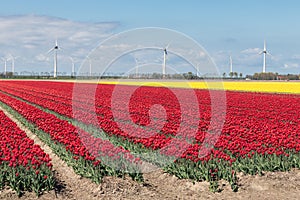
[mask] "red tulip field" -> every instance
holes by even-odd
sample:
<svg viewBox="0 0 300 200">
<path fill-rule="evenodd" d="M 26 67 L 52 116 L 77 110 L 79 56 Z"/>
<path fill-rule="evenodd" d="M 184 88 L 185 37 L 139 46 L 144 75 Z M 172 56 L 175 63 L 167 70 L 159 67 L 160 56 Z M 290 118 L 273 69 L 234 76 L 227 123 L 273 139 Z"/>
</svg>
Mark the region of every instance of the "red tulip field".
<svg viewBox="0 0 300 200">
<path fill-rule="evenodd" d="M 16 191 L 20 195 L 23 190 L 33 191 L 38 195 L 44 190 L 48 190 L 53 189 L 54 183 L 53 175 L 51 169 L 52 167 L 51 160 L 47 154 L 37 145 L 34 144 L 33 140 L 29 139 L 26 135 L 24 131 L 20 130 L 14 122 L 12 122 L 1 110 L 0 115 L 1 122 L 0 129 L 0 136 L 1 134 L 0 143 L 1 147 L 0 156 L 0 166 L 1 164 L 0 173 L 0 185 L 1 189 L 6 185 L 8 185 Z"/>
<path fill-rule="evenodd" d="M 80 94 L 80 98 L 74 98 L 73 88 L 76 83 L 68 82 L 34 81 L 0 81 L 0 106 L 12 115 L 52 149 L 57 156 L 74 169 L 77 174 L 99 184 L 106 176 L 122 177 L 129 176 L 134 182 L 143 183 L 145 179 L 145 173 L 142 167 L 146 164 L 157 166 L 165 172 L 181 179 L 187 179 L 196 182 L 209 182 L 209 189 L 213 192 L 220 191 L 220 181 L 225 181 L 235 193 L 239 190 L 239 181 L 238 174 L 242 173 L 246 175 L 263 175 L 267 172 L 282 172 L 300 168 L 300 94 L 284 94 L 253 92 L 225 91 L 226 100 L 223 110 L 213 112 L 213 107 L 221 104 L 213 104 L 211 92 L 218 96 L 222 91 L 212 91 L 201 89 L 193 89 L 197 104 L 190 100 L 189 95 L 191 89 L 144 86 L 137 87 L 122 85 L 104 84 L 97 84 L 80 83 L 84 89 Z M 0 112 L 0 147 L 0 187 L 8 186 L 20 194 L 25 191 L 33 191 L 39 195 L 44 191 L 53 189 L 55 182 L 52 170 L 52 161 L 42 149 L 26 136 L 24 132 L 2 112 Z M 213 127 L 212 120 L 220 123 Z M 132 93 L 131 97 L 127 97 L 128 93 Z M 116 95 L 115 90 L 119 91 Z"/>
</svg>

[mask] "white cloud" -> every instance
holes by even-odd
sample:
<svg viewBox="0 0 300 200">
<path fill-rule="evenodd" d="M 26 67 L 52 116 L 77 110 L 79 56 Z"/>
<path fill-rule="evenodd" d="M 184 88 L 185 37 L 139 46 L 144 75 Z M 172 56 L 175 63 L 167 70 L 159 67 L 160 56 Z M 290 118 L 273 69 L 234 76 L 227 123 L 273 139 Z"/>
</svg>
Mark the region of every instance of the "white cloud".
<svg viewBox="0 0 300 200">
<path fill-rule="evenodd" d="M 22 57 L 22 59 L 16 60 L 15 67 L 18 72 L 23 70 L 32 71 L 51 71 L 52 68 L 39 67 L 40 63 L 48 60 L 47 66 L 52 66 L 52 55 L 47 53 L 48 50 L 54 46 L 55 39 L 58 39 L 59 44 L 63 49 L 58 53 L 61 55 L 74 57 L 77 60 L 81 60 L 101 41 L 111 35 L 114 29 L 120 25 L 116 22 L 106 22 L 100 23 L 80 22 L 72 21 L 60 18 L 46 16 L 28 15 L 20 15 L 16 16 L 0 16 L 0 57 L 3 57 L 9 54 Z M 67 71 L 69 67 L 70 63 L 64 59 L 59 62 L 59 71 Z M 0 72 L 3 71 L 1 63 L 0 65 Z M 30 63 L 31 69 L 27 69 Z"/>
<path fill-rule="evenodd" d="M 283 68 L 286 69 L 300 68 L 299 67 L 299 63 L 285 63 Z"/>
<path fill-rule="evenodd" d="M 262 50 L 259 48 L 247 48 L 249 49 L 242 50 L 241 53 L 246 54 L 259 54 Z"/>
</svg>

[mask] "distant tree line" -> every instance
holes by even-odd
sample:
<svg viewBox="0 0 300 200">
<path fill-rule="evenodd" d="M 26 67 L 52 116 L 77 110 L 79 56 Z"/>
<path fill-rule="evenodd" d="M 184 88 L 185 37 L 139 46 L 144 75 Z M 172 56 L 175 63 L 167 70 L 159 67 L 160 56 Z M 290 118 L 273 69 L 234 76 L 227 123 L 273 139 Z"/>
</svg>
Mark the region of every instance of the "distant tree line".
<svg viewBox="0 0 300 200">
<path fill-rule="evenodd" d="M 243 74 L 241 73 L 235 72 L 231 72 L 228 74 L 228 77 L 227 76 L 227 74 L 224 72 L 223 74 L 223 78 L 236 78 L 243 78 Z"/>
<path fill-rule="evenodd" d="M 269 72 L 267 73 L 256 73 L 252 75 L 247 75 L 246 78 L 254 80 L 299 80 L 299 77 L 300 75 L 293 74 L 281 75 L 277 73 Z"/>
<path fill-rule="evenodd" d="M 4 72 L 0 74 L 0 77 L 3 78 L 9 78 L 13 77 L 13 73 L 12 72 L 8 72 L 4 73 Z"/>
<path fill-rule="evenodd" d="M 186 73 L 167 74 L 164 76 L 160 73 L 141 73 L 137 75 L 133 74 L 125 75 L 127 74 L 103 74 L 105 75 L 93 74 L 91 77 L 87 74 L 83 74 L 76 76 L 76 74 L 67 75 L 66 73 L 58 73 L 58 79 L 75 78 L 90 79 L 88 78 L 113 79 L 169 79 L 184 80 L 182 79 L 188 80 L 211 79 L 221 79 L 219 78 L 228 79 L 245 79 L 243 78 L 254 80 L 300 80 L 300 75 L 294 74 L 289 74 L 283 75 L 276 73 L 271 72 L 263 73 L 256 73 L 252 75 L 246 75 L 244 78 L 242 73 L 234 72 L 230 72 L 228 75 L 224 72 L 221 76 L 216 74 L 209 74 L 198 76 L 190 71 Z M 53 75 L 48 72 L 44 72 L 38 73 L 23 71 L 24 72 L 16 73 L 18 72 L 12 73 L 13 72 L 0 73 L 0 78 L 25 78 L 48 79 L 52 79 Z"/>
<path fill-rule="evenodd" d="M 180 74 L 179 73 L 175 74 L 167 74 L 164 76 L 160 73 L 151 73 L 139 74 L 137 77 L 135 74 L 131 74 L 123 78 L 128 78 L 149 79 L 179 79 L 177 80 L 184 79 L 192 80 L 195 79 L 201 79 L 197 75 L 191 72 L 189 72 Z"/>
</svg>

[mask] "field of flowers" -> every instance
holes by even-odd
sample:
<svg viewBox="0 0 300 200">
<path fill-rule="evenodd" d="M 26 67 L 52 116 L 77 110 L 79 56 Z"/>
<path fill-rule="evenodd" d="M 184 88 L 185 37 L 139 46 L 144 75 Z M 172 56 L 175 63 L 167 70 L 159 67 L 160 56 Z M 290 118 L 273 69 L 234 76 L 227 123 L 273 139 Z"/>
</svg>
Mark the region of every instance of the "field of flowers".
<svg viewBox="0 0 300 200">
<path fill-rule="evenodd" d="M 223 81 L 222 83 L 218 82 L 211 81 L 207 82 L 201 81 L 188 81 L 183 85 L 181 81 L 165 82 L 167 81 L 161 82 L 144 82 L 138 81 L 140 82 L 128 81 L 117 82 L 109 81 L 102 81 L 101 79 L 101 83 L 106 84 L 114 84 L 137 85 L 143 85 L 154 86 L 163 85 L 167 87 L 174 87 L 178 88 L 187 87 L 187 86 L 194 89 L 223 89 L 233 91 L 241 91 L 256 92 L 279 93 L 285 93 L 300 94 L 300 82 L 284 82 L 280 81 L 276 82 L 268 81 L 267 82 L 261 81 Z"/>
<path fill-rule="evenodd" d="M 237 173 L 242 172 L 246 174 L 262 174 L 267 171 L 287 171 L 293 168 L 300 168 L 300 98 L 299 94 L 280 94 L 256 92 L 248 92 L 226 91 L 226 112 L 225 121 L 220 134 L 216 139 L 214 131 L 221 127 L 211 129 L 212 109 L 212 100 L 208 89 L 197 89 L 193 91 L 197 99 L 198 105 L 191 103 L 188 95 L 189 89 L 178 88 L 171 91 L 166 87 L 141 86 L 137 88 L 129 98 L 125 95 L 132 92 L 132 86 L 126 85 L 118 85 L 118 94 L 114 97 L 115 84 L 98 84 L 95 91 L 91 90 L 95 85 L 82 82 L 83 89 L 79 100 L 74 101 L 73 94 L 74 83 L 61 82 L 33 81 L 1 81 L 0 86 L 0 102 L 2 106 L 28 127 L 49 146 L 79 174 L 99 183 L 103 177 L 108 175 L 123 176 L 127 174 L 137 181 L 143 181 L 142 166 L 143 162 L 152 163 L 161 167 L 167 172 L 180 178 L 191 179 L 198 181 L 209 181 L 211 191 L 218 191 L 218 181 L 222 179 L 228 181 L 233 191 L 238 191 L 238 182 Z M 224 82 L 225 88 L 234 87 L 239 91 L 241 83 L 230 83 Z M 294 86 L 277 92 L 296 93 L 299 88 Z M 161 105 L 165 111 L 165 115 L 155 110 L 150 110 L 155 105 Z M 176 87 L 177 82 L 164 84 L 169 87 Z M 266 85 L 262 92 L 271 92 L 274 88 L 267 89 Z M 189 109 L 181 109 L 182 102 Z M 255 88 L 252 84 L 247 90 L 246 86 L 244 91 Z M 222 91 L 214 90 L 216 96 Z M 201 86 L 194 85 L 189 84 L 196 88 Z M 196 114 L 195 119 L 195 110 L 200 110 Z M 93 94 L 95 101 L 91 101 Z"/>
<path fill-rule="evenodd" d="M 48 154 L 45 153 L 39 146 L 34 144 L 34 141 L 28 138 L 25 132 L 19 129 L 16 124 L 12 121 L 1 111 L 0 112 L 0 174 L 0 189 L 2 189 L 6 186 L 8 186 L 17 192 L 19 196 L 25 191 L 32 191 L 39 195 L 44 191 L 53 189 L 54 185 L 54 181 L 53 174 L 51 170 L 52 166 L 51 161 Z"/>
</svg>

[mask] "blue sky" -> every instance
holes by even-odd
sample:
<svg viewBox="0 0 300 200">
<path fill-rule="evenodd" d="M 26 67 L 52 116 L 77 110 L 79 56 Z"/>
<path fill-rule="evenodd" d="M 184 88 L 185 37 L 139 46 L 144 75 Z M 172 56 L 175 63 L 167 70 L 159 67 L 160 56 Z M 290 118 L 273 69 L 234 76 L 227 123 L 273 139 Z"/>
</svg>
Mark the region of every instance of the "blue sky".
<svg viewBox="0 0 300 200">
<path fill-rule="evenodd" d="M 69 0 L 45 0 L 41 1 L 33 0 L 9 0 L 1 2 L 1 9 L 0 14 L 1 22 L 11 23 L 8 30 L 4 25 L 0 26 L 1 31 L 0 38 L 0 44 L 3 43 L 0 54 L 4 57 L 9 53 L 23 58 L 15 61 L 24 71 L 29 65 L 33 66 L 45 56 L 43 52 L 51 48 L 51 42 L 55 37 L 61 39 L 61 43 L 68 49 L 64 52 L 71 54 L 79 60 L 82 56 L 95 47 L 95 44 L 115 33 L 134 28 L 145 27 L 160 27 L 172 29 L 183 33 L 191 37 L 204 47 L 215 61 L 221 72 L 228 72 L 229 54 L 233 56 L 234 70 L 246 74 L 250 74 L 261 71 L 262 56 L 257 55 L 263 47 L 263 40 L 266 39 L 268 48 L 273 57 L 268 57 L 267 71 L 283 73 L 300 73 L 300 27 L 298 23 L 300 19 L 300 4 L 297 0 L 277 1 L 250 0 L 246 1 L 234 0 L 223 1 L 211 0 L 167 1 L 155 0 L 147 1 L 129 0 L 125 1 L 117 0 L 104 1 L 100 0 L 73 1 Z M 84 49 L 75 52 L 76 45 L 68 46 L 67 41 L 71 41 L 69 35 L 84 40 L 84 36 L 91 38 L 85 44 Z M 20 44 L 24 45 L 21 40 L 23 32 L 26 34 L 27 48 L 30 44 L 31 50 L 20 51 Z M 38 22 L 39 29 L 44 25 L 48 24 L 47 33 L 43 33 L 41 29 L 36 33 L 32 21 Z M 30 39 L 29 35 L 49 38 L 44 39 L 40 48 L 33 48 L 38 42 L 37 38 Z M 51 59 L 45 59 L 43 71 L 47 71 L 47 67 L 51 66 Z M 15 40 L 13 33 L 9 38 L 4 34 L 9 34 L 18 30 Z M 66 70 L 67 60 L 62 66 L 62 70 Z M 27 63 L 26 56 L 31 58 L 32 63 Z M 53 27 L 53 33 L 50 34 L 51 30 L 49 24 Z"/>
</svg>

